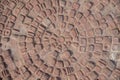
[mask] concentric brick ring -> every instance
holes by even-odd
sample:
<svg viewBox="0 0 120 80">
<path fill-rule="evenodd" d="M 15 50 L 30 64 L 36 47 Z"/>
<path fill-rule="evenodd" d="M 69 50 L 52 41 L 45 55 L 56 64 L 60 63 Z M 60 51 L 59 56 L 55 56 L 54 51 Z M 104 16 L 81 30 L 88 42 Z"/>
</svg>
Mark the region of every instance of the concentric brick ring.
<svg viewBox="0 0 120 80">
<path fill-rule="evenodd" d="M 0 79 L 7 80 L 119 80 L 120 78 L 120 8 L 119 10 L 120 4 L 120 0 L 0 0 Z"/>
</svg>

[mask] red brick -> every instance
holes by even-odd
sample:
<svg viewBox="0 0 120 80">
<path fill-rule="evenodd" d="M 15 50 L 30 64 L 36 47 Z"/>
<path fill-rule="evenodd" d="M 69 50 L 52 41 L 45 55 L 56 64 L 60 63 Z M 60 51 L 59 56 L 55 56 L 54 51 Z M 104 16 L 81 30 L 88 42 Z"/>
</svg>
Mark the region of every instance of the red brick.
<svg viewBox="0 0 120 80">
<path fill-rule="evenodd" d="M 76 75 L 72 74 L 74 75 L 70 75 L 69 78 L 71 80 L 77 80 Z"/>
<path fill-rule="evenodd" d="M 54 75 L 59 76 L 60 76 L 60 69 L 56 68 L 54 68 L 53 73 Z"/>
<path fill-rule="evenodd" d="M 44 0 L 39 0 L 41 1 L 37 0 L 38 3 L 44 3 Z"/>
<path fill-rule="evenodd" d="M 69 14 L 71 18 L 72 17 L 75 17 L 76 13 L 76 10 L 72 9 Z"/>
<path fill-rule="evenodd" d="M 103 36 L 103 41 L 104 43 L 108 43 L 111 44 L 112 42 L 112 37 L 110 36 L 105 36 L 104 38 Z"/>
<path fill-rule="evenodd" d="M 65 62 L 64 60 L 64 66 L 66 67 L 70 65 L 70 62 L 66 60 Z"/>
<path fill-rule="evenodd" d="M 82 73 L 85 75 L 89 74 L 90 70 L 86 67 L 85 67 L 81 69 Z"/>
<path fill-rule="evenodd" d="M 42 65 L 42 64 L 45 62 L 41 59 L 34 61 L 36 66 L 38 66 L 38 67 Z"/>
<path fill-rule="evenodd" d="M 10 36 L 11 32 L 12 31 L 8 29 L 4 29 L 3 31 L 3 35 L 6 36 Z"/>
<path fill-rule="evenodd" d="M 46 73 L 40 78 L 43 80 L 49 80 L 50 76 L 48 73 Z"/>
<path fill-rule="evenodd" d="M 86 46 L 80 46 L 80 50 L 81 52 L 85 52 L 86 50 Z"/>
<path fill-rule="evenodd" d="M 112 30 L 113 35 L 119 35 L 119 29 L 117 28 Z"/>
<path fill-rule="evenodd" d="M 27 15 L 29 12 L 29 10 L 25 7 L 24 6 L 21 10 L 20 14 L 25 15 Z"/>
<path fill-rule="evenodd" d="M 19 46 L 24 48 L 26 45 L 26 43 L 24 42 L 19 42 Z"/>
<path fill-rule="evenodd" d="M 101 36 L 103 34 L 103 30 L 100 28 L 96 28 L 95 31 L 95 35 L 97 36 Z"/>
<path fill-rule="evenodd" d="M 36 75 L 40 77 L 40 79 L 43 74 L 44 74 L 43 71 L 40 70 L 36 72 Z"/>
<path fill-rule="evenodd" d="M 85 3 L 87 9 L 88 9 L 92 8 L 93 4 L 93 2 L 89 1 Z"/>
<path fill-rule="evenodd" d="M 98 77 L 98 80 L 108 80 L 106 76 L 102 74 Z"/>
<path fill-rule="evenodd" d="M 57 61 L 55 65 L 57 66 L 55 67 L 64 67 L 63 61 Z"/>
<path fill-rule="evenodd" d="M 95 65 L 96 66 L 94 62 L 90 61 L 92 62 L 88 62 L 86 65 L 86 68 L 87 66 L 90 70 L 94 69 Z"/>
<path fill-rule="evenodd" d="M 95 16 L 96 21 L 97 20 L 101 20 L 102 18 L 102 14 L 100 13 L 96 13 Z"/>
<path fill-rule="evenodd" d="M 9 21 L 14 22 L 15 22 L 16 18 L 16 16 L 12 15 L 9 16 Z"/>
<path fill-rule="evenodd" d="M 87 42 L 86 38 L 81 38 L 80 41 L 81 46 L 82 45 L 86 45 L 87 43 Z"/>
<path fill-rule="evenodd" d="M 92 69 L 97 72 L 101 72 L 101 69 L 98 65 L 94 67 L 96 68 Z"/>
<path fill-rule="evenodd" d="M 40 68 L 40 70 L 45 71 L 48 67 L 48 65 L 44 64 L 42 64 Z"/>
<path fill-rule="evenodd" d="M 3 15 L 1 15 L 0 18 L 0 22 L 2 23 L 6 22 L 7 18 L 7 16 Z"/>
<path fill-rule="evenodd" d="M 26 7 L 29 11 L 32 10 L 33 6 L 31 3 L 27 3 L 29 4 L 26 4 Z"/>
<path fill-rule="evenodd" d="M 66 5 L 66 1 L 62 0 L 60 0 L 60 6 L 64 6 L 63 7 Z"/>
<path fill-rule="evenodd" d="M 109 76 L 113 73 L 112 72 L 109 68 L 104 68 L 102 71 L 103 74 L 107 76 Z"/>
<path fill-rule="evenodd" d="M 96 37 L 95 40 L 96 43 L 102 43 L 103 39 L 103 37 Z"/>
<path fill-rule="evenodd" d="M 85 10 L 83 15 L 86 17 L 88 17 L 91 13 L 91 11 L 89 10 Z"/>
<path fill-rule="evenodd" d="M 57 0 L 52 0 L 52 2 L 53 6 L 54 6 L 58 7 L 59 3 L 59 1 Z"/>
<path fill-rule="evenodd" d="M 53 69 L 55 68 L 52 67 L 48 67 L 46 71 L 46 72 L 51 74 L 52 72 L 53 74 Z"/>
<path fill-rule="evenodd" d="M 115 51 L 120 51 L 120 45 L 119 44 L 117 45 L 112 45 L 112 50 Z"/>
<path fill-rule="evenodd" d="M 27 16 L 26 18 L 25 16 L 24 23 L 26 24 L 30 24 L 33 20 L 31 17 Z"/>
<path fill-rule="evenodd" d="M 10 1 L 9 5 L 7 6 L 11 9 L 15 8 L 16 4 L 15 1 Z"/>
<path fill-rule="evenodd" d="M 107 51 L 111 50 L 111 44 L 104 43 L 103 48 L 103 50 Z"/>
<path fill-rule="evenodd" d="M 106 61 L 102 59 L 101 58 L 98 62 L 98 65 L 102 68 L 104 68 L 106 65 Z"/>
<path fill-rule="evenodd" d="M 100 2 L 97 6 L 97 8 L 99 11 L 104 9 L 105 6 L 101 3 Z"/>
<path fill-rule="evenodd" d="M 3 4 L 6 6 L 10 4 L 8 0 L 3 0 L 2 3 Z"/>
<path fill-rule="evenodd" d="M 76 76 L 79 78 L 81 78 L 82 75 L 83 77 L 83 74 L 81 70 L 80 70 L 76 72 Z"/>
<path fill-rule="evenodd" d="M 31 65 L 29 68 L 30 71 L 34 74 L 34 73 L 37 69 L 38 68 L 34 65 Z"/>
<path fill-rule="evenodd" d="M 2 62 L 0 65 L 0 71 L 3 71 L 5 68 L 4 64 Z"/>
<path fill-rule="evenodd" d="M 36 52 L 35 50 L 30 50 L 29 53 L 30 56 L 33 61 L 35 61 L 39 59 L 39 57 Z M 31 47 L 31 49 L 32 49 L 32 48 Z"/>
<path fill-rule="evenodd" d="M 3 30 L 4 28 L 4 24 L 0 23 L 0 30 Z"/>
<path fill-rule="evenodd" d="M 0 5 L 0 11 L 1 13 L 4 9 L 4 7 L 1 3 Z"/>
<path fill-rule="evenodd" d="M 107 66 L 109 69 L 114 70 L 116 66 L 115 61 L 109 60 Z"/>
<path fill-rule="evenodd" d="M 47 16 L 50 16 L 52 13 L 53 12 L 49 9 L 46 9 L 46 12 Z"/>
<path fill-rule="evenodd" d="M 14 8 L 12 12 L 14 14 L 12 15 L 18 16 L 19 12 L 20 14 L 20 9 L 18 8 Z"/>
<path fill-rule="evenodd" d="M 91 30 L 87 30 L 87 32 L 86 32 L 88 37 L 94 37 L 95 35 L 95 33 L 93 29 L 89 29 Z"/>
<path fill-rule="evenodd" d="M 98 75 L 95 71 L 94 71 L 90 73 L 89 76 L 90 80 L 94 80 L 97 79 Z"/>
<path fill-rule="evenodd" d="M 55 22 L 56 21 L 56 17 L 53 15 L 52 15 L 49 17 L 51 21 Z"/>
<path fill-rule="evenodd" d="M 7 68 L 9 69 L 7 70 L 12 70 L 10 71 L 15 70 L 16 67 L 15 67 L 14 63 L 8 62 L 10 63 L 5 63 L 8 64 L 9 64 Z"/>
<path fill-rule="evenodd" d="M 81 19 L 83 15 L 83 13 L 79 12 L 77 12 L 76 15 L 77 20 Z"/>
<path fill-rule="evenodd" d="M 13 22 L 8 22 L 5 28 L 9 29 L 13 28 L 14 24 Z"/>
<path fill-rule="evenodd" d="M 94 44 L 95 42 L 95 38 L 94 37 L 90 37 L 89 39 L 88 37 L 88 41 L 90 44 Z"/>
<path fill-rule="evenodd" d="M 10 73 L 12 77 L 12 78 L 16 78 L 19 74 L 14 70 L 10 72 Z"/>
<path fill-rule="evenodd" d="M 5 16 L 9 15 L 7 16 L 11 15 L 12 12 L 13 11 L 8 8 L 7 8 L 3 11 L 3 15 L 7 15 Z"/>
<path fill-rule="evenodd" d="M 46 8 L 52 7 L 52 1 L 50 0 L 46 0 L 45 3 Z"/>
<path fill-rule="evenodd" d="M 74 2 L 72 6 L 73 8 L 73 9 L 77 10 L 80 6 L 80 5 L 81 4 L 77 3 Z"/>
<path fill-rule="evenodd" d="M 77 30 L 73 28 L 70 33 L 71 34 L 70 38 L 72 36 L 76 41 L 77 38 L 77 34 L 78 36 L 77 31 Z"/>
<path fill-rule="evenodd" d="M 94 51 L 95 46 L 92 44 L 88 46 L 88 51 Z"/>
<path fill-rule="evenodd" d="M 27 71 L 24 73 L 24 79 L 25 79 L 29 78 L 31 74 L 29 73 L 31 72 Z"/>
<path fill-rule="evenodd" d="M 35 78 L 35 76 L 31 76 L 30 75 L 29 80 L 34 80 Z"/>
<path fill-rule="evenodd" d="M 100 43 L 96 43 L 98 44 L 95 44 L 95 51 L 102 51 L 103 47 L 104 46 Z"/>
</svg>

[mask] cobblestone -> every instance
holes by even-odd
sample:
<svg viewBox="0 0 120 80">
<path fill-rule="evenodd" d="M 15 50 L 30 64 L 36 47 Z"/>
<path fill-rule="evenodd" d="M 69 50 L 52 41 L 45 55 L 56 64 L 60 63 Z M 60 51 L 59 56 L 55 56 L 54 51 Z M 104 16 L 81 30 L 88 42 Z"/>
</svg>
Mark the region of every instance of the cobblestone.
<svg viewBox="0 0 120 80">
<path fill-rule="evenodd" d="M 120 3 L 119 0 L 1 0 L 0 3 L 0 80 L 58 80 L 116 80 L 120 78 L 120 69 L 119 71 L 120 64 L 120 53 L 119 55 L 120 47 L 120 28 L 119 7 Z"/>
</svg>

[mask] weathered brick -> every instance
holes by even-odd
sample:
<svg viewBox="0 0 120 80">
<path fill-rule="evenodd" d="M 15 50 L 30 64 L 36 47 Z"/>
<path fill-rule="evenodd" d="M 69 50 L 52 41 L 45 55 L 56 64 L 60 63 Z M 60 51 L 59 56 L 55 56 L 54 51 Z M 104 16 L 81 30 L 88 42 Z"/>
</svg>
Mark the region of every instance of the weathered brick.
<svg viewBox="0 0 120 80">
<path fill-rule="evenodd" d="M 60 6 L 64 6 L 63 7 L 66 5 L 66 1 L 64 0 L 60 0 Z"/>
<path fill-rule="evenodd" d="M 0 5 L 0 11 L 1 13 L 4 9 L 4 7 L 1 3 Z"/>
<path fill-rule="evenodd" d="M 50 16 L 52 13 L 53 12 L 49 9 L 46 9 L 46 12 L 47 16 Z"/>
<path fill-rule="evenodd" d="M 84 13 L 78 12 L 76 13 L 76 17 L 78 20 L 82 18 L 83 14 Z"/>
<path fill-rule="evenodd" d="M 72 9 L 69 14 L 70 14 L 70 17 L 75 17 L 76 13 L 76 10 Z"/>
<path fill-rule="evenodd" d="M 91 45 L 88 46 L 88 51 L 94 51 L 95 46 L 91 44 Z"/>
<path fill-rule="evenodd" d="M 98 43 L 102 43 L 103 39 L 103 37 L 95 37 L 95 42 Z"/>
<path fill-rule="evenodd" d="M 15 1 L 10 1 L 9 5 L 7 6 L 11 9 L 15 8 L 16 4 Z"/>
<path fill-rule="evenodd" d="M 80 5 L 81 4 L 77 3 L 74 2 L 72 6 L 73 9 L 77 10 L 80 6 Z"/>
<path fill-rule="evenodd" d="M 103 74 L 107 76 L 110 76 L 112 72 L 109 68 L 104 68 L 102 71 Z"/>
<path fill-rule="evenodd" d="M 120 49 L 120 45 L 112 45 L 112 50 L 115 51 L 119 51 Z"/>
<path fill-rule="evenodd" d="M 14 14 L 12 15 L 18 16 L 19 12 L 20 14 L 20 9 L 18 8 L 14 8 L 12 12 Z"/>
<path fill-rule="evenodd" d="M 96 67 L 95 65 L 94 71 L 99 72 L 101 72 L 101 68 L 97 65 Z"/>
<path fill-rule="evenodd" d="M 29 10 L 25 7 L 24 6 L 21 10 L 20 14 L 25 15 L 27 15 L 29 12 Z"/>
<path fill-rule="evenodd" d="M 95 34 L 96 36 L 100 36 L 104 33 L 103 32 L 101 28 L 96 28 L 95 30 Z"/>
<path fill-rule="evenodd" d="M 32 10 L 33 6 L 31 3 L 27 3 L 29 4 L 26 4 L 26 7 L 29 11 Z"/>
<path fill-rule="evenodd" d="M 53 71 L 53 67 L 48 67 L 46 71 L 48 73 L 52 73 Z"/>
<path fill-rule="evenodd" d="M 98 78 L 98 79 L 103 80 L 107 80 L 107 77 L 105 75 L 101 74 Z"/>
<path fill-rule="evenodd" d="M 77 80 L 76 75 L 72 74 L 74 75 L 70 75 L 69 78 L 71 80 L 76 80 L 76 78 Z"/>
<path fill-rule="evenodd" d="M 8 22 L 5 28 L 9 29 L 13 28 L 14 24 L 13 22 Z"/>
<path fill-rule="evenodd" d="M 90 37 L 89 39 L 88 37 L 88 43 L 93 44 L 95 43 L 95 38 L 94 37 Z"/>
<path fill-rule="evenodd" d="M 100 44 L 95 44 L 95 51 L 102 51 L 103 47 L 103 45 L 99 43 Z"/>
<path fill-rule="evenodd" d="M 9 16 L 9 21 L 14 22 L 16 21 L 16 16 L 12 15 Z"/>
<path fill-rule="evenodd" d="M 7 16 L 3 15 L 1 15 L 0 18 L 0 22 L 2 23 L 6 22 L 7 18 Z"/>
<path fill-rule="evenodd" d="M 3 30 L 4 28 L 4 24 L 0 23 L 0 30 Z"/>
<path fill-rule="evenodd" d="M 98 75 L 95 71 L 94 71 L 90 73 L 89 76 L 90 80 L 94 80 L 97 79 Z"/>
<path fill-rule="evenodd" d="M 7 16 L 8 15 L 9 16 L 12 12 L 12 10 L 8 8 L 6 8 L 3 12 L 2 14 Z"/>
<path fill-rule="evenodd" d="M 29 16 L 25 17 L 24 22 L 24 23 L 29 24 L 34 20 L 30 17 Z"/>
<path fill-rule="evenodd" d="M 11 32 L 11 30 L 9 29 L 4 29 L 3 31 L 3 35 L 6 36 L 10 36 Z"/>
<path fill-rule="evenodd" d="M 93 61 L 89 62 L 85 65 L 91 70 L 96 66 L 95 63 L 96 62 L 91 62 Z"/>
</svg>

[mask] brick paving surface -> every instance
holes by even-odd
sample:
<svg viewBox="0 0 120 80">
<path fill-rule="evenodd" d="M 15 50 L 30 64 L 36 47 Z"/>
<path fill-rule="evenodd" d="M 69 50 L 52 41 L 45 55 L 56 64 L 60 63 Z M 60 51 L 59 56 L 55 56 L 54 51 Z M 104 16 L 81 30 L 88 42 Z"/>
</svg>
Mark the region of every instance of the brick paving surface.
<svg viewBox="0 0 120 80">
<path fill-rule="evenodd" d="M 120 0 L 0 0 L 0 80 L 120 80 Z"/>
</svg>

